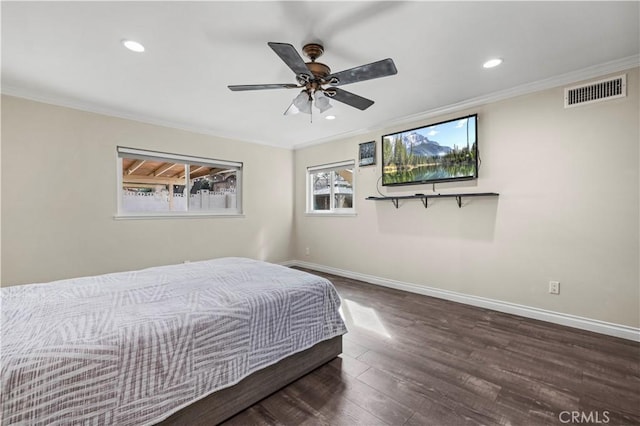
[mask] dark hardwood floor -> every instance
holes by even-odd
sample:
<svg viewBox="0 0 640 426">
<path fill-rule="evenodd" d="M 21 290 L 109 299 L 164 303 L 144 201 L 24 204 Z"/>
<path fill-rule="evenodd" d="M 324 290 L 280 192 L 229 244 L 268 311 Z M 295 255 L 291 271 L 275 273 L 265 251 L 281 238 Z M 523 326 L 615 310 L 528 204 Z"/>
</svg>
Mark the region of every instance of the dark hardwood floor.
<svg viewBox="0 0 640 426">
<path fill-rule="evenodd" d="M 553 425 L 574 424 L 640 425 L 640 344 L 621 339 L 377 286 L 327 274 L 309 271 L 326 277 L 334 283 L 342 299 L 344 316 L 350 332 L 344 336 L 344 348 L 341 356 L 225 422 L 225 425 L 357 425 Z"/>
</svg>

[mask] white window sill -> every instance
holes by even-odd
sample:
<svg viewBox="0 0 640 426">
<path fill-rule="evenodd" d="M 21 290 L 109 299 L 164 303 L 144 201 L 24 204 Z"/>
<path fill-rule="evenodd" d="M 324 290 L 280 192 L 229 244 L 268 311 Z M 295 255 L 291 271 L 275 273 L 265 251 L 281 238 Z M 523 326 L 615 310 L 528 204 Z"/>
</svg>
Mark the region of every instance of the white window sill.
<svg viewBox="0 0 640 426">
<path fill-rule="evenodd" d="M 246 216 L 241 213 L 226 213 L 222 214 L 210 213 L 186 213 L 164 214 L 150 214 L 118 214 L 114 215 L 114 220 L 143 220 L 152 219 L 150 220 L 159 219 L 190 219 L 213 218 L 243 218 Z"/>
<path fill-rule="evenodd" d="M 357 213 L 353 212 L 354 213 L 334 212 L 305 212 L 305 216 L 322 217 L 353 217 L 357 216 Z"/>
</svg>

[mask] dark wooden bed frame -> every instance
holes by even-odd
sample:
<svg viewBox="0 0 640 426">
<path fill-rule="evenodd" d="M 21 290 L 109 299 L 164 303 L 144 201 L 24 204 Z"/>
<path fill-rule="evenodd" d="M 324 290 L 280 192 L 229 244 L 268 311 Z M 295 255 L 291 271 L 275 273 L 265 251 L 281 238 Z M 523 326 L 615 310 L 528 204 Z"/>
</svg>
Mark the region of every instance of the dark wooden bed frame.
<svg viewBox="0 0 640 426">
<path fill-rule="evenodd" d="M 304 351 L 292 355 L 271 366 L 253 373 L 235 385 L 216 392 L 201 399 L 173 414 L 158 424 L 163 426 L 172 425 L 179 426 L 188 425 L 192 426 L 201 425 L 209 426 L 220 423 L 291 383 L 338 356 L 342 351 L 342 336 L 338 336 L 329 340 L 323 341 Z"/>
</svg>

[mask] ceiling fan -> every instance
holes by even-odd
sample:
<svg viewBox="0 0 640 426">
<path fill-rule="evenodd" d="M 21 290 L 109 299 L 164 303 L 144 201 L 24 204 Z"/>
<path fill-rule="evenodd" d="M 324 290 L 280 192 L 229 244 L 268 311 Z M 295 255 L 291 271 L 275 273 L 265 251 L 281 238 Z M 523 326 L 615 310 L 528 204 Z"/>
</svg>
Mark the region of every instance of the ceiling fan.
<svg viewBox="0 0 640 426">
<path fill-rule="evenodd" d="M 398 73 L 393 60 L 389 58 L 332 74 L 330 68 L 326 65 L 315 61 L 324 53 L 324 47 L 317 43 L 310 43 L 303 46 L 303 52 L 311 61 L 305 63 L 301 56 L 291 44 L 272 42 L 267 43 L 294 73 L 298 84 L 286 84 L 229 85 L 228 88 L 233 91 L 240 91 L 274 89 L 303 89 L 285 112 L 285 115 L 300 112 L 311 114 L 311 105 L 315 98 L 315 105 L 321 113 L 332 107 L 328 99 L 333 99 L 364 111 L 375 102 L 337 87 L 348 84 L 393 75 Z"/>
</svg>

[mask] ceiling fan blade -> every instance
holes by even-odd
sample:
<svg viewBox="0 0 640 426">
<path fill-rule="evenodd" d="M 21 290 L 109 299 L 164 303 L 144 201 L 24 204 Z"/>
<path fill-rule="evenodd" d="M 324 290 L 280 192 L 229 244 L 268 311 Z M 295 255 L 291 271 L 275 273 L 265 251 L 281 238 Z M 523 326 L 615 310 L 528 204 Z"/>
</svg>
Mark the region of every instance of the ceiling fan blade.
<svg viewBox="0 0 640 426">
<path fill-rule="evenodd" d="M 330 85 L 337 86 L 388 76 L 396 74 L 397 70 L 392 59 L 388 58 L 383 60 L 368 64 L 356 67 L 327 76 L 325 80 L 330 82 Z M 337 82 L 331 84 L 331 80 L 337 80 Z"/>
<path fill-rule="evenodd" d="M 346 104 L 361 110 L 364 110 L 374 104 L 374 101 L 360 96 L 342 89 L 334 88 L 330 88 L 325 91 L 325 93 L 329 98 Z"/>
<path fill-rule="evenodd" d="M 229 85 L 228 88 L 233 91 L 244 91 L 255 90 L 276 89 L 284 89 L 299 88 L 300 86 L 293 84 L 258 84 L 256 85 Z"/>
<path fill-rule="evenodd" d="M 306 75 L 310 79 L 313 77 L 310 71 L 301 56 L 291 44 L 285 43 L 268 42 L 268 44 L 275 52 L 297 76 L 302 75 Z"/>
</svg>

